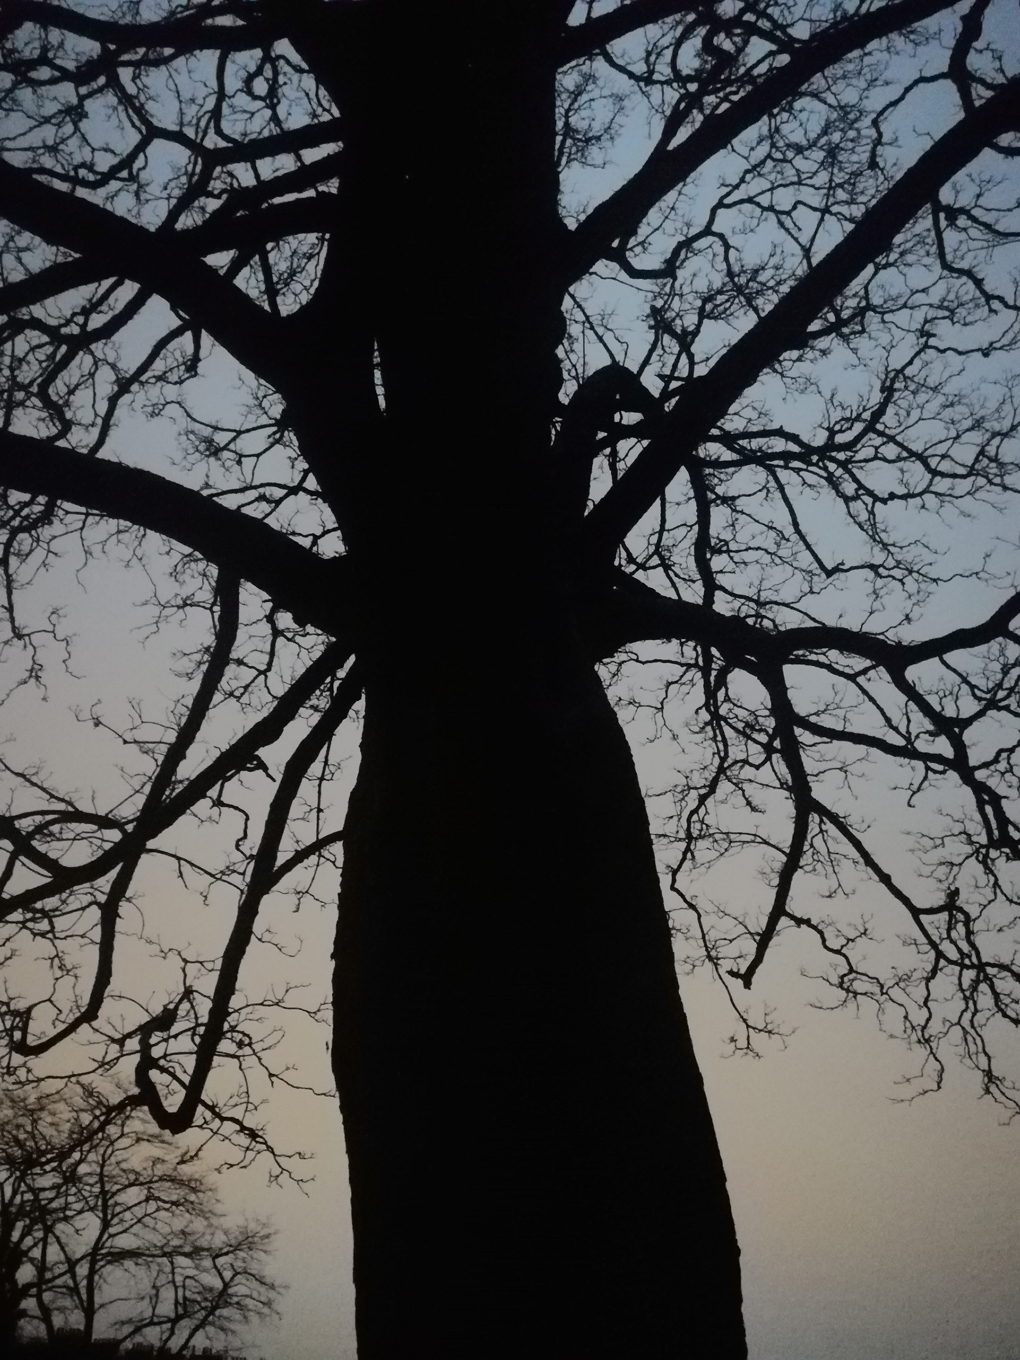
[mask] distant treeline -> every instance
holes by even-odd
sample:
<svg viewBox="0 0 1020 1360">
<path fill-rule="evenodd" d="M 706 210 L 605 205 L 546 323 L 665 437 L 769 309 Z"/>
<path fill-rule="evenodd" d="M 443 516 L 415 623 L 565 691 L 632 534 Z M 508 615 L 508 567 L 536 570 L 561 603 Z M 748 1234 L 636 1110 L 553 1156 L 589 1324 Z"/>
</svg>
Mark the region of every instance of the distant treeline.
<svg viewBox="0 0 1020 1360">
<path fill-rule="evenodd" d="M 87 1343 L 78 1332 L 59 1332 L 52 1341 L 44 1338 L 27 1339 L 16 1341 L 9 1360 L 152 1360 L 181 1353 L 158 1348 L 150 1343 L 138 1342 L 121 1345 L 114 1339 L 98 1339 Z M 209 1347 L 203 1347 L 183 1352 L 184 1360 L 245 1360 L 245 1358 Z"/>
</svg>

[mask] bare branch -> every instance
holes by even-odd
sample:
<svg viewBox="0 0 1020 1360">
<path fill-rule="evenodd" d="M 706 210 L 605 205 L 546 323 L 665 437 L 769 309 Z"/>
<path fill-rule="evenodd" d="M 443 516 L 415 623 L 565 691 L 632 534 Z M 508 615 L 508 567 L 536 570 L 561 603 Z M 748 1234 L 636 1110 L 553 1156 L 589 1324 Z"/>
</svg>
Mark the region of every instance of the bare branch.
<svg viewBox="0 0 1020 1360">
<path fill-rule="evenodd" d="M 630 237 L 655 205 L 690 178 L 695 171 L 732 144 L 734 140 L 803 89 L 810 80 L 855 51 L 950 7 L 946 0 L 901 0 L 835 24 L 804 41 L 775 72 L 756 83 L 751 90 L 727 108 L 709 115 L 677 148 L 657 147 L 646 162 L 622 187 L 593 209 L 577 227 L 565 252 L 565 286 L 569 286 L 591 269 L 615 241 Z M 607 19 L 625 11 L 614 11 Z"/>
<path fill-rule="evenodd" d="M 41 182 L 35 175 L 0 160 L 0 216 L 51 245 L 76 252 L 104 277 L 128 278 L 161 297 L 203 329 L 253 373 L 286 389 L 293 374 L 287 347 L 283 344 L 278 322 L 236 286 L 175 242 L 172 236 L 147 230 L 94 203 Z"/>
<path fill-rule="evenodd" d="M 322 628 L 325 633 L 339 634 L 344 629 L 339 560 L 325 561 L 272 527 L 186 487 L 149 472 L 74 452 L 27 436 L 0 431 L 0 481 L 15 491 L 49 497 L 159 533 L 202 555 L 221 568 L 232 570 L 302 622 Z"/>
<path fill-rule="evenodd" d="M 608 559 L 740 395 L 789 349 L 803 343 L 808 326 L 860 273 L 889 249 L 899 232 L 930 202 L 934 194 L 998 137 L 1020 129 L 1020 80 L 1012 79 L 973 113 L 967 115 L 935 142 L 862 216 L 855 226 L 749 330 L 732 344 L 706 373 L 689 381 L 656 433 L 619 480 L 587 516 L 584 537 L 586 551 L 595 559 Z"/>
<path fill-rule="evenodd" d="M 632 0 L 614 9 L 598 15 L 581 24 L 567 27 L 559 43 L 558 63 L 563 66 L 588 55 L 640 29 L 684 13 L 690 13 L 695 7 L 691 0 Z"/>
<path fill-rule="evenodd" d="M 96 881 L 115 870 L 139 848 L 159 835 L 233 774 L 252 762 L 260 750 L 276 741 L 319 689 L 331 679 L 350 657 L 349 648 L 342 642 L 333 642 L 305 669 L 269 711 L 238 738 L 227 746 L 156 809 L 150 809 L 144 827 L 137 826 L 126 832 L 119 841 L 84 864 L 63 866 L 59 877 L 0 900 L 0 919 L 8 918 L 15 913 L 86 883 Z"/>
<path fill-rule="evenodd" d="M 1020 614 L 1020 592 L 1014 593 L 982 622 L 916 642 L 900 642 L 862 630 L 820 625 L 784 628 L 771 631 L 733 615 L 725 615 L 705 606 L 663 596 L 641 581 L 617 571 L 613 591 L 597 611 L 593 611 L 589 625 L 600 655 L 607 655 L 629 643 L 644 640 L 669 639 L 711 646 L 723 656 L 736 661 L 747 659 L 783 664 L 804 653 L 834 651 L 880 665 L 892 674 L 955 651 L 976 649 L 1003 637 L 1020 645 L 1020 639 L 1011 627 Z"/>
<path fill-rule="evenodd" d="M 234 6 L 211 3 L 201 6 L 193 13 L 179 19 L 144 23 L 128 23 L 95 17 L 45 0 L 8 0 L 0 27 L 0 38 L 5 37 L 27 24 L 60 30 L 124 52 L 166 49 L 182 52 L 209 50 L 228 52 L 263 47 L 280 36 L 280 28 L 261 22 L 238 24 Z"/>
<path fill-rule="evenodd" d="M 327 709 L 300 742 L 286 764 L 269 808 L 260 842 L 254 856 L 246 890 L 238 906 L 235 921 L 224 950 L 206 1022 L 196 1046 L 194 1065 L 179 1106 L 174 1110 L 166 1109 L 151 1075 L 155 1064 L 151 1052 L 151 1035 L 159 1029 L 158 1018 L 150 1026 L 142 1025 L 139 1035 L 139 1057 L 135 1075 L 138 1087 L 159 1127 L 179 1133 L 191 1125 L 199 1108 L 204 1088 L 219 1048 L 235 993 L 240 969 L 251 941 L 261 903 L 278 880 L 278 853 L 293 802 L 312 764 L 362 695 L 362 681 L 356 667 L 352 667 L 339 685 Z"/>
<path fill-rule="evenodd" d="M 239 616 L 239 592 L 237 579 L 221 573 L 217 592 L 220 602 L 218 625 L 208 661 L 187 713 L 174 738 L 169 744 L 149 786 L 135 825 L 138 841 L 134 852 L 122 862 L 99 908 L 99 936 L 94 977 L 87 1002 L 77 1015 L 42 1040 L 33 1042 L 27 1037 L 31 1012 L 24 1012 L 21 1034 L 12 1040 L 11 1049 L 23 1056 L 36 1056 L 48 1051 L 85 1026 L 98 1020 L 113 974 L 114 956 L 120 912 L 145 849 L 148 821 L 158 813 L 173 784 L 175 776 L 197 737 L 225 675 L 237 635 Z M 64 867 L 58 864 L 49 871 L 59 878 Z"/>
</svg>

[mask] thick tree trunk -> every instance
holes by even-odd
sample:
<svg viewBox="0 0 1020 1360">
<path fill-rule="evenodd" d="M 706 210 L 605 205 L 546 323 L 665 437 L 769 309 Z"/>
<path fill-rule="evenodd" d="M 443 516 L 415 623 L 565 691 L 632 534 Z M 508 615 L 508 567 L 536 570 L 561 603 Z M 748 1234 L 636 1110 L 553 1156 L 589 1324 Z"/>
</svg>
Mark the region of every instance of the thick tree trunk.
<svg viewBox="0 0 1020 1360">
<path fill-rule="evenodd" d="M 572 622 L 591 583 L 575 580 L 550 446 L 559 382 L 556 348 L 562 334 L 554 111 L 554 41 L 563 7 L 540 0 L 387 1 L 350 10 L 364 28 L 331 51 L 310 36 L 307 51 L 325 69 L 346 124 L 341 227 L 330 250 L 337 298 L 308 361 L 309 399 L 291 408 L 301 443 L 335 469 L 357 607 L 353 638 L 367 693 L 361 771 L 348 817 L 336 960 L 335 1067 L 350 1157 L 360 1360 L 607 1357 L 733 1360 L 744 1355 L 737 1252 L 720 1160 L 680 1001 L 646 817 L 628 747 Z M 355 352 L 370 364 L 373 344 L 381 366 L 386 415 L 366 411 L 342 385 Z"/>
<path fill-rule="evenodd" d="M 517 656 L 475 632 L 468 645 L 456 646 L 451 631 L 436 649 L 369 664 L 362 767 L 348 820 L 337 954 L 335 1064 L 351 1165 L 360 1360 L 407 1360 L 411 1357 L 683 1357 L 728 1360 L 744 1355 L 737 1250 L 719 1155 L 679 996 L 646 816 L 628 747 L 600 683 L 568 638 L 532 637 Z"/>
</svg>

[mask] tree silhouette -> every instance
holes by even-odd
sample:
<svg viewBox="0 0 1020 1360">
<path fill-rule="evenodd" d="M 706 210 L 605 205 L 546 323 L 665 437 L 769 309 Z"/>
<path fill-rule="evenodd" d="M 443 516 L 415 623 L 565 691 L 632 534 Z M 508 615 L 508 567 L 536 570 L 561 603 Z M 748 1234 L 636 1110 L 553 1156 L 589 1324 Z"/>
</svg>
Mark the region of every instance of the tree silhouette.
<svg viewBox="0 0 1020 1360">
<path fill-rule="evenodd" d="M 644 802 L 605 679 L 682 743 L 672 829 L 679 930 L 738 997 L 783 931 L 813 937 L 837 1002 L 872 1002 L 921 1046 L 936 1085 L 947 1046 L 962 1049 L 997 1099 L 1015 1099 L 991 1060 L 996 1032 L 1015 1027 L 1017 658 L 1008 528 L 966 545 L 967 515 L 1005 510 L 1016 488 L 1014 247 L 1020 84 L 1005 1 L 627 0 L 623 4 L 524 0 L 125 0 L 100 7 L 8 0 L 2 13 L 5 424 L 0 439 L 11 657 L 33 682 L 62 624 L 15 608 L 16 589 L 73 547 L 89 564 L 119 544 L 149 568 L 159 620 L 211 618 L 209 645 L 190 654 L 190 691 L 161 726 L 137 716 L 126 793 L 95 803 L 13 762 L 2 880 L 11 946 L 52 962 L 53 982 L 7 1000 L 12 1054 L 28 1060 L 73 1035 L 133 1062 L 138 1092 L 163 1130 L 211 1120 L 249 1149 L 262 1146 L 245 1097 L 224 1103 L 211 1073 L 271 1061 L 240 971 L 284 890 L 309 887 L 343 844 L 331 1049 L 350 1158 L 360 1355 L 743 1356 L 737 1252 L 718 1152 L 683 1014 Z M 118 924 L 158 855 L 237 898 L 215 952 L 169 943 L 175 916 L 150 902 L 147 929 L 182 972 L 166 998 L 133 992 L 141 1020 L 119 1019 Z M 853 792 L 879 775 L 925 818 L 918 888 L 870 833 Z M 177 454 L 156 473 L 109 454 L 118 416 L 133 409 L 178 419 Z M 713 908 L 692 875 L 731 850 L 760 856 L 769 901 Z M 842 897 L 860 882 L 887 901 L 904 948 L 883 974 Z M 343 822 L 328 815 L 335 735 L 364 693 L 358 781 Z M 201 823 L 224 827 L 224 858 L 212 865 L 188 838 Z"/>
<path fill-rule="evenodd" d="M 2 1334 L 9 1349 L 21 1324 L 25 1335 L 43 1336 L 52 1345 L 61 1334 L 76 1333 L 86 1347 L 100 1339 L 120 1345 L 145 1342 L 161 1354 L 183 1353 L 200 1341 L 230 1341 L 244 1325 L 272 1317 L 278 1289 L 264 1271 L 273 1235 L 264 1223 L 229 1223 L 224 1217 L 208 1171 L 201 1168 L 194 1154 L 154 1127 L 134 1098 L 107 1099 L 96 1088 L 54 1091 L 33 1087 L 11 1088 L 0 1097 L 0 1277 L 4 1307 Z"/>
</svg>

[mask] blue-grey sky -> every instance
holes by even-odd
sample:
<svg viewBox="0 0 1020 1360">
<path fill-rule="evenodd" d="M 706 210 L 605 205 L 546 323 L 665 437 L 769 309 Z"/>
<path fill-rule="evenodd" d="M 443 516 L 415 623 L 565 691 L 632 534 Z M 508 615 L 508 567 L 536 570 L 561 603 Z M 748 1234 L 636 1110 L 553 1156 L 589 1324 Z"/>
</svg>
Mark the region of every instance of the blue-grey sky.
<svg viewBox="0 0 1020 1360">
<path fill-rule="evenodd" d="M 806 1005 L 820 991 L 799 974 L 811 955 L 792 937 L 770 958 L 751 995 L 777 1004 L 784 1025 L 796 1029 L 785 1048 L 767 1045 L 761 1060 L 722 1057 L 733 1022 L 719 988 L 702 974 L 681 979 L 726 1165 L 743 1254 L 750 1360 L 1020 1360 L 1020 1126 L 1003 1126 L 999 1108 L 979 1099 L 975 1078 L 951 1068 L 945 1092 L 905 1106 L 897 1078 L 914 1064 L 910 1051 L 880 1034 L 871 1015 L 824 1014 Z M 269 1188 L 262 1170 L 225 1174 L 219 1182 L 231 1211 L 269 1214 L 280 1227 L 276 1268 L 287 1285 L 280 1326 L 246 1340 L 250 1360 L 354 1360 L 351 1240 L 341 1125 L 335 1102 L 280 1089 L 270 1099 L 270 1128 L 280 1146 L 315 1152 L 306 1196 L 291 1187 Z M 30 690 L 15 696 L 5 711 L 16 741 L 6 754 L 40 752 L 84 788 L 116 754 L 102 733 L 69 717 L 67 704 L 87 709 L 100 696 L 114 718 L 125 694 L 144 695 L 155 711 L 177 687 L 166 672 L 166 653 L 181 642 L 171 632 L 140 646 L 139 578 L 110 559 L 82 590 L 68 569 L 40 584 L 40 595 L 65 601 L 69 628 L 78 634 L 72 661 L 78 679 L 56 673 L 47 702 Z M 252 990 L 284 971 L 318 993 L 327 987 L 332 915 L 305 911 L 293 919 L 285 906 L 279 919 L 301 938 L 300 954 L 288 965 L 272 954 L 257 955 L 247 979 Z M 328 1084 L 327 1034 L 311 1025 L 296 1023 L 284 1056 L 298 1065 L 297 1077 L 313 1085 Z M 165 928 L 189 908 L 182 887 L 168 874 L 151 899 L 150 921 Z M 665 750 L 640 744 L 640 729 L 630 729 L 645 787 L 662 786 Z M 194 914 L 191 929 L 214 937 L 224 923 L 208 911 Z M 726 890 L 733 897 L 762 891 L 760 881 L 731 876 Z M 141 965 L 137 946 L 126 945 L 119 966 L 132 971 Z M 896 926 L 883 903 L 889 935 Z"/>
<path fill-rule="evenodd" d="M 798 1027 L 785 1050 L 774 1049 L 760 1060 L 720 1057 L 729 1022 L 717 989 L 704 978 L 687 979 L 684 989 L 727 1169 L 742 1253 L 751 1360 L 1020 1360 L 1020 1127 L 1003 1126 L 998 1109 L 978 1099 L 975 1081 L 958 1070 L 950 1072 L 944 1092 L 909 1105 L 894 1103 L 909 1054 L 879 1034 L 872 1021 L 809 1011 L 801 1002 L 812 993 L 791 966 L 779 989 L 799 996 L 783 1012 Z M 291 1188 L 265 1191 L 251 1172 L 226 1179 L 228 1201 L 272 1214 L 280 1229 L 277 1265 L 288 1285 L 280 1328 L 251 1339 L 247 1354 L 273 1360 L 354 1360 L 351 1240 L 339 1117 L 330 1102 L 288 1096 L 279 1102 L 280 1137 L 316 1147 L 316 1179 L 306 1199 Z"/>
<path fill-rule="evenodd" d="M 818 990 L 799 973 L 808 956 L 786 941 L 764 968 L 753 993 L 778 1005 L 781 1020 L 796 1030 L 785 1047 L 767 1046 L 761 1060 L 722 1057 L 732 1024 L 719 988 L 702 975 L 681 980 L 728 1173 L 743 1258 L 750 1360 L 1020 1360 L 1020 1125 L 1003 1126 L 1001 1110 L 979 1096 L 974 1078 L 952 1067 L 943 1092 L 905 1106 L 896 1078 L 916 1065 L 912 1054 L 880 1033 L 871 1015 L 823 1014 L 807 1006 Z M 351 1240 L 342 1134 L 336 1102 L 279 1089 L 269 1104 L 271 1132 L 280 1146 L 315 1152 L 305 1196 L 289 1185 L 269 1189 L 262 1169 L 224 1175 L 221 1185 L 229 1209 L 270 1215 L 279 1227 L 277 1270 L 287 1286 L 279 1328 L 247 1339 L 248 1356 L 272 1360 L 354 1360 Z M 93 728 L 73 723 L 65 708 L 104 698 L 115 721 L 127 695 L 142 695 L 156 716 L 179 687 L 166 672 L 167 656 L 180 639 L 164 635 L 142 649 L 132 608 L 146 584 L 114 555 L 89 577 L 87 597 L 67 570 L 39 584 L 40 598 L 68 605 L 68 628 L 78 634 L 71 677 L 58 673 L 45 704 L 38 692 L 22 691 L 8 705 L 2 727 L 18 735 L 18 756 L 47 755 L 69 782 L 85 787 L 115 752 Z M 281 920 L 302 944 L 287 974 L 308 983 L 311 997 L 327 987 L 332 919 L 309 911 L 289 922 L 283 906 Z M 199 911 L 170 874 L 152 881 L 151 923 L 187 916 L 193 940 L 225 928 L 215 911 Z M 125 419 L 116 435 L 114 452 L 134 464 L 166 471 L 174 433 Z M 301 1079 L 317 1086 L 329 1083 L 324 1031 L 298 1023 L 285 1051 Z M 624 174 L 641 149 L 644 123 L 635 121 L 605 182 Z M 245 982 L 254 989 L 268 982 L 281 959 L 264 951 L 254 958 Z M 663 786 L 661 757 L 637 744 L 638 763 L 648 788 Z M 237 406 L 237 392 L 224 377 L 209 382 L 211 405 Z M 721 882 L 734 901 L 761 889 L 757 881 L 733 876 Z M 136 969 L 142 956 L 130 943 L 121 953 L 117 967 Z M 974 524 L 970 548 L 981 542 L 982 525 Z M 944 607 L 966 609 L 960 594 Z"/>
</svg>

